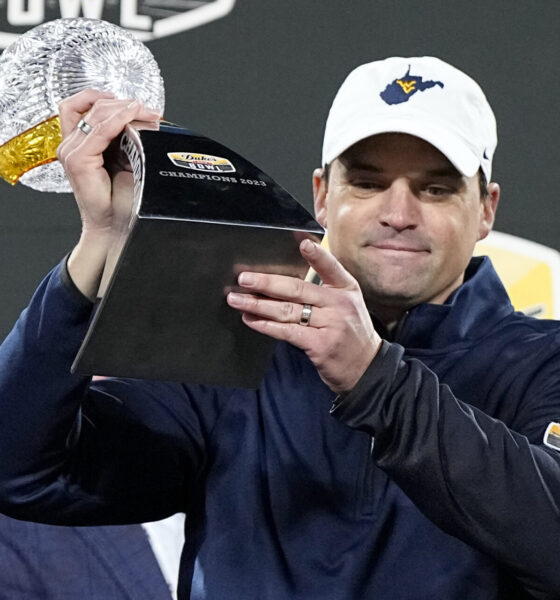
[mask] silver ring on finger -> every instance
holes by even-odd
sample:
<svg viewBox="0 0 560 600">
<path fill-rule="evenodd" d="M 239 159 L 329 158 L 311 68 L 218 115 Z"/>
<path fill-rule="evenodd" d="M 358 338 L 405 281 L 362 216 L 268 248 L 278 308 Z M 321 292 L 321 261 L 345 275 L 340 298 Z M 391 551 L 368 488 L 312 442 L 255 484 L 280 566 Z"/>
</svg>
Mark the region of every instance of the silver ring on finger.
<svg viewBox="0 0 560 600">
<path fill-rule="evenodd" d="M 82 118 L 78 123 L 77 125 L 77 129 L 81 131 L 86 135 L 90 134 L 93 129 L 93 127 Z"/>
<path fill-rule="evenodd" d="M 312 307 L 311 305 L 307 303 L 303 305 L 302 310 L 301 316 L 299 322 L 300 325 L 305 326 L 309 326 L 310 321 L 312 312 Z"/>
</svg>

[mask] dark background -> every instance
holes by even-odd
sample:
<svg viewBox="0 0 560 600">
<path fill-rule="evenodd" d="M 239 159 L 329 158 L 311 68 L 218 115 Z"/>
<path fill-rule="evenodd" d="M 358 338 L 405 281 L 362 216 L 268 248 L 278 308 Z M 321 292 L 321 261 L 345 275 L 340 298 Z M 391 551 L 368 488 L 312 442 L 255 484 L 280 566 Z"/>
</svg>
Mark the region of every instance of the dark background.
<svg viewBox="0 0 560 600">
<path fill-rule="evenodd" d="M 310 208 L 312 168 L 319 166 L 323 126 L 332 98 L 345 75 L 358 64 L 392 55 L 436 55 L 465 71 L 480 83 L 497 115 L 499 139 L 492 178 L 502 184 L 502 199 L 495 229 L 537 241 L 560 250 L 558 194 L 560 170 L 557 165 L 560 130 L 557 108 L 560 95 L 559 53 L 560 3 L 556 0 L 472 0 L 468 2 L 433 0 L 239 0 L 228 16 L 198 28 L 148 43 L 160 66 L 166 85 L 166 118 L 219 140 L 257 164 Z M 79 219 L 71 196 L 40 193 L 20 185 L 13 188 L 0 180 L 0 278 L 0 341 L 7 333 L 43 275 L 71 249 L 79 234 Z"/>
</svg>

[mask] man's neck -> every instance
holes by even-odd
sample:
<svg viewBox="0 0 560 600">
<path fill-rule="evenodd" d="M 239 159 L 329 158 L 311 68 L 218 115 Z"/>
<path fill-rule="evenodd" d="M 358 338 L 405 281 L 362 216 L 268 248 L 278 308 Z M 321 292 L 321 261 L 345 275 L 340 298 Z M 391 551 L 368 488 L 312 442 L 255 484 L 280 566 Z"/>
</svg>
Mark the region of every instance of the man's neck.
<svg viewBox="0 0 560 600">
<path fill-rule="evenodd" d="M 408 313 L 408 311 L 403 310 L 393 311 L 389 314 L 384 311 L 380 311 L 376 309 L 375 311 L 369 310 L 374 325 L 380 336 L 389 341 L 393 339 L 396 332 Z"/>
</svg>

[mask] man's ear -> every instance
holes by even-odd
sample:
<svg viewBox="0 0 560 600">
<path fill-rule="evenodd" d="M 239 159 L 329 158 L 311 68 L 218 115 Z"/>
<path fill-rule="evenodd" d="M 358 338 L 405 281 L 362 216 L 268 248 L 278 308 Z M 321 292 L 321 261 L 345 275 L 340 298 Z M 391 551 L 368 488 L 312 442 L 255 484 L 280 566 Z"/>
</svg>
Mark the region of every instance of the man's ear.
<svg viewBox="0 0 560 600">
<path fill-rule="evenodd" d="M 500 196 L 500 189 L 499 184 L 492 182 L 487 185 L 487 196 L 482 201 L 481 213 L 478 239 L 479 241 L 487 237 L 493 226 L 497 209 Z"/>
<path fill-rule="evenodd" d="M 318 168 L 313 171 L 313 188 L 315 219 L 325 228 L 327 227 L 327 182 L 322 168 Z"/>
</svg>

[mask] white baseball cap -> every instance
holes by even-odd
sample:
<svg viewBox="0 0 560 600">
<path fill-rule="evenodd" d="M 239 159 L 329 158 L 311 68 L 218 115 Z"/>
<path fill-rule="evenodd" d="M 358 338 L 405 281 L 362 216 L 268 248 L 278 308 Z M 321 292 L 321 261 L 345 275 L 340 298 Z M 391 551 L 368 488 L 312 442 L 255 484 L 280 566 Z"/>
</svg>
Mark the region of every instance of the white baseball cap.
<svg viewBox="0 0 560 600">
<path fill-rule="evenodd" d="M 397 132 L 409 134 L 427 141 L 444 154 L 463 176 L 474 176 L 480 167 L 490 182 L 492 158 L 497 144 L 496 121 L 491 108 L 480 86 L 463 72 L 435 57 L 393 57 L 359 66 L 350 73 L 338 91 L 329 113 L 324 136 L 322 165 L 328 164 L 357 142 L 370 136 L 382 133 Z"/>
</svg>

